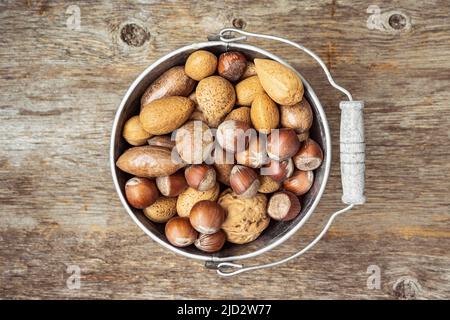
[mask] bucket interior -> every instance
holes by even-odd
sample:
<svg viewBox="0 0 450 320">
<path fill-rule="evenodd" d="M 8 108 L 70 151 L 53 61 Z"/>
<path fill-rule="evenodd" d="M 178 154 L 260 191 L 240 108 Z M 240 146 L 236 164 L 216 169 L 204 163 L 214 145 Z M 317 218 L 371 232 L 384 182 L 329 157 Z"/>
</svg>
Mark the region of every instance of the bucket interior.
<svg viewBox="0 0 450 320">
<path fill-rule="evenodd" d="M 301 226 L 313 211 L 319 200 L 325 186 L 328 177 L 330 164 L 330 146 L 328 124 L 323 110 L 318 99 L 305 79 L 302 77 L 305 89 L 304 99 L 308 100 L 314 113 L 314 119 L 310 134 L 311 138 L 319 144 L 324 152 L 324 160 L 320 168 L 316 169 L 314 182 L 310 191 L 301 198 L 302 208 L 301 213 L 294 220 L 286 222 L 280 222 L 272 220 L 268 228 L 253 242 L 241 245 L 226 243 L 221 251 L 211 254 L 200 251 L 194 245 L 184 248 L 175 248 L 166 239 L 164 232 L 164 224 L 154 223 L 147 219 L 141 210 L 132 208 L 126 203 L 124 189 L 125 184 L 132 176 L 113 166 L 112 171 L 115 176 L 116 185 L 120 188 L 120 197 L 126 209 L 145 232 L 164 246 L 176 252 L 196 259 L 222 261 L 236 260 L 255 256 L 268 250 L 283 242 Z M 226 51 L 236 50 L 244 54 L 248 59 L 261 58 L 269 58 L 284 63 L 281 59 L 261 49 L 244 44 L 216 42 L 207 42 L 182 48 L 159 60 L 142 74 L 130 88 L 124 99 L 116 117 L 111 146 L 111 150 L 114 163 L 123 152 L 130 147 L 121 135 L 124 123 L 131 117 L 139 114 L 141 96 L 149 85 L 166 70 L 174 66 L 184 64 L 190 53 L 201 48 L 212 52 L 218 55 Z"/>
</svg>

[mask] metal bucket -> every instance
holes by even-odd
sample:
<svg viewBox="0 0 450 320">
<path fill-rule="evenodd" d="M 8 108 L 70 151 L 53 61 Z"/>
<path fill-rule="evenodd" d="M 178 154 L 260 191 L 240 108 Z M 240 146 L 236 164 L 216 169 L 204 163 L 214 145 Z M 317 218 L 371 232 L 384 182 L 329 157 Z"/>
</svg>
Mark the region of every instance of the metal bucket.
<svg viewBox="0 0 450 320">
<path fill-rule="evenodd" d="M 331 145 L 329 128 L 325 113 L 318 98 L 309 84 L 299 73 L 280 58 L 260 48 L 245 44 L 220 41 L 209 41 L 186 46 L 169 53 L 152 64 L 134 81 L 127 91 L 116 113 L 113 125 L 110 149 L 110 162 L 115 188 L 124 207 L 135 223 L 148 235 L 155 241 L 170 250 L 186 257 L 199 260 L 216 262 L 233 261 L 254 257 L 269 251 L 282 243 L 299 230 L 302 226 L 313 213 L 324 191 L 329 174 L 331 161 Z M 261 58 L 268 58 L 279 62 L 293 69 L 302 79 L 305 91 L 304 96 L 309 102 L 314 113 L 314 122 L 309 134 L 322 148 L 324 152 L 324 160 L 321 166 L 315 170 L 315 179 L 312 187 L 308 193 L 302 197 L 302 211 L 294 220 L 286 222 L 271 221 L 269 227 L 253 242 L 241 245 L 227 243 L 221 251 L 213 254 L 204 253 L 193 246 L 182 248 L 172 246 L 166 239 L 164 232 L 164 226 L 153 223 L 145 217 L 142 211 L 130 207 L 125 199 L 124 187 L 125 183 L 131 176 L 117 168 L 115 163 L 119 156 L 129 147 L 122 137 L 122 131 L 125 121 L 131 117 L 138 114 L 140 109 L 140 98 L 148 86 L 165 71 L 174 66 L 184 64 L 188 56 L 193 52 L 200 49 L 205 49 L 218 55 L 227 51 L 238 51 L 246 55 L 248 59 Z"/>
</svg>

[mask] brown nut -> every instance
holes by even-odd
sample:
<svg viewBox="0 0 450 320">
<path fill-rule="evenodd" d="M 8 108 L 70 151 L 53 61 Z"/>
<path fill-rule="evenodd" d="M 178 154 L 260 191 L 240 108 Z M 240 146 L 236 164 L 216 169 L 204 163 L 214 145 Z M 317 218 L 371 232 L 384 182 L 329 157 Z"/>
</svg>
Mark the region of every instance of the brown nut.
<svg viewBox="0 0 450 320">
<path fill-rule="evenodd" d="M 271 160 L 268 165 L 263 167 L 260 171 L 262 176 L 268 176 L 275 181 L 279 183 L 292 176 L 294 169 L 294 164 L 292 158 L 285 160 L 281 161 Z"/>
<path fill-rule="evenodd" d="M 201 80 L 197 86 L 196 91 L 196 96 L 198 103 L 198 107 L 202 112 L 209 126 L 216 128 L 230 111 L 233 109 L 236 97 L 235 91 L 233 86 L 227 79 L 214 75 Z"/>
<path fill-rule="evenodd" d="M 139 147 L 134 147 L 127 150 L 120 156 L 116 163 L 117 166 L 123 171 L 136 176 L 145 177 L 154 177 L 170 175 L 174 173 L 185 166 L 183 162 L 178 162 L 173 159 L 171 150 L 162 147 L 150 146 L 141 146 Z"/>
<path fill-rule="evenodd" d="M 293 193 L 298 196 L 302 195 L 308 192 L 312 186 L 314 179 L 314 175 L 313 171 L 306 171 L 296 170 L 292 176 L 284 181 L 283 184 L 284 189 Z"/>
<path fill-rule="evenodd" d="M 139 146 L 145 144 L 146 140 L 152 137 L 152 135 L 145 131 L 140 123 L 139 116 L 134 116 L 128 119 L 124 125 L 123 132 L 122 134 L 125 140 L 130 144 L 134 146 Z"/>
<path fill-rule="evenodd" d="M 297 153 L 300 147 L 300 142 L 295 131 L 291 129 L 281 129 L 279 130 L 273 130 L 271 134 L 268 136 L 267 145 L 267 150 L 268 156 L 272 159 L 280 161 L 290 158 Z"/>
<path fill-rule="evenodd" d="M 251 133 L 250 128 L 247 124 L 241 121 L 231 120 L 227 120 L 220 124 L 218 128 L 216 133 L 216 137 L 217 141 L 222 148 L 230 152 L 235 152 L 245 150 L 248 144 L 249 134 Z"/>
<path fill-rule="evenodd" d="M 230 185 L 230 180 L 231 171 L 234 165 L 234 154 L 226 151 L 216 144 L 213 155 L 213 165 L 216 171 L 216 177 L 218 181 L 228 186 Z"/>
<path fill-rule="evenodd" d="M 179 247 L 185 247 L 190 245 L 194 243 L 198 236 L 198 233 L 191 225 L 188 218 L 180 217 L 174 217 L 167 222 L 165 226 L 165 234 L 169 242 L 173 245 Z"/>
<path fill-rule="evenodd" d="M 211 253 L 219 251 L 224 245 L 226 241 L 226 236 L 223 230 L 219 230 L 219 231 L 213 234 L 200 234 L 194 244 L 198 249 L 203 251 L 206 252 Z"/>
<path fill-rule="evenodd" d="M 249 61 L 247 61 L 245 70 L 244 71 L 243 75 L 242 75 L 240 80 L 243 80 L 252 76 L 253 76 L 257 75 L 255 65 L 253 62 Z"/>
<path fill-rule="evenodd" d="M 205 234 L 211 234 L 215 233 L 219 231 L 225 219 L 225 211 L 217 202 L 208 200 L 204 200 L 196 203 L 191 209 L 189 217 L 191 225 L 199 232 Z"/>
<path fill-rule="evenodd" d="M 265 137 L 257 137 L 255 136 L 251 138 L 248 146 L 245 150 L 239 151 L 235 155 L 237 163 L 250 167 L 255 168 L 259 168 L 268 163 L 269 159 L 266 152 L 266 141 Z"/>
<path fill-rule="evenodd" d="M 311 139 L 307 139 L 302 145 L 296 155 L 294 155 L 293 160 L 297 169 L 305 171 L 314 170 L 318 168 L 321 164 L 323 160 L 323 153 L 321 147 L 315 141 Z"/>
<path fill-rule="evenodd" d="M 143 106 L 139 116 L 143 129 L 148 132 L 155 135 L 161 135 L 170 133 L 185 123 L 189 118 L 194 109 L 194 105 L 193 101 L 185 97 L 177 96 L 171 96 L 155 100 Z"/>
<path fill-rule="evenodd" d="M 199 164 L 209 157 L 212 149 L 214 146 L 213 135 L 209 127 L 204 122 L 198 121 L 189 121 L 176 131 L 175 137 L 176 147 L 178 153 L 182 160 L 189 164 Z"/>
<path fill-rule="evenodd" d="M 233 82 L 239 80 L 244 72 L 246 68 L 246 61 L 247 61 L 245 57 L 242 53 L 234 51 L 231 51 L 223 53 L 219 56 L 218 67 L 218 74 L 228 80 Z"/>
<path fill-rule="evenodd" d="M 199 81 L 211 75 L 215 72 L 217 64 L 217 57 L 212 53 L 208 51 L 203 50 L 199 50 L 192 53 L 187 59 L 185 65 L 185 71 L 188 76 L 194 80 Z"/>
<path fill-rule="evenodd" d="M 236 120 L 241 121 L 247 123 L 249 127 L 252 125 L 251 121 L 250 112 L 250 108 L 248 107 L 242 107 L 234 109 L 225 117 L 225 121 L 230 120 Z"/>
<path fill-rule="evenodd" d="M 202 200 L 206 200 L 217 201 L 220 191 L 220 186 L 218 182 L 214 187 L 206 191 L 199 191 L 193 188 L 189 187 L 177 197 L 177 212 L 179 216 L 184 217 L 188 217 L 193 206 L 198 202 Z"/>
<path fill-rule="evenodd" d="M 187 187 L 186 180 L 182 172 L 177 172 L 169 176 L 157 177 L 156 182 L 158 188 L 162 195 L 169 197 L 175 197 L 184 191 Z"/>
<path fill-rule="evenodd" d="M 301 210 L 301 205 L 299 200 L 297 196 L 291 192 L 287 191 L 281 191 L 283 192 L 278 192 L 272 195 L 268 203 L 267 212 L 269 216 L 275 220 L 282 221 L 288 221 L 293 219 L 298 216 Z"/>
<path fill-rule="evenodd" d="M 234 192 L 238 195 L 244 198 L 250 198 L 256 195 L 260 186 L 260 182 L 257 174 L 253 169 L 240 165 L 235 165 L 231 171 L 230 180 L 230 185 Z"/>
<path fill-rule="evenodd" d="M 262 133 L 268 134 L 272 129 L 276 129 L 279 124 L 279 111 L 277 106 L 273 100 L 265 93 L 261 93 L 256 95 L 251 105 L 251 119 L 252 123 L 256 130 Z"/>
<path fill-rule="evenodd" d="M 236 93 L 236 104 L 243 106 L 251 106 L 254 99 L 257 94 L 264 93 L 264 90 L 259 80 L 258 76 L 253 76 L 248 78 L 237 83 L 235 87 Z"/>
<path fill-rule="evenodd" d="M 222 226 L 229 242 L 234 243 L 241 244 L 250 242 L 256 239 L 267 227 L 270 221 L 270 217 L 266 214 L 267 200 L 266 195 L 259 193 L 250 198 L 244 198 L 235 194 L 231 189 L 226 189 L 221 195 L 218 202 L 227 212 L 227 216 Z"/>
<path fill-rule="evenodd" d="M 267 59 L 254 59 L 256 70 L 261 84 L 265 91 L 277 104 L 286 105 L 292 105 L 301 101 L 304 93 L 304 88 L 301 80 L 297 74 L 291 69 L 278 62 Z"/>
<path fill-rule="evenodd" d="M 271 193 L 275 192 L 280 189 L 281 184 L 273 179 L 269 176 L 261 175 L 259 178 L 260 182 L 260 186 L 258 190 L 258 192 L 268 194 L 266 193 Z"/>
<path fill-rule="evenodd" d="M 141 107 L 149 103 L 154 100 L 169 96 L 187 96 L 191 93 L 194 88 L 196 82 L 192 79 L 186 75 L 185 71 L 183 66 L 175 66 L 166 71 L 151 84 L 146 90 L 143 95 L 141 99 Z"/>
<path fill-rule="evenodd" d="M 297 136 L 300 142 L 302 142 L 308 139 L 309 137 L 309 131 L 304 131 L 306 132 L 298 133 Z"/>
<path fill-rule="evenodd" d="M 153 146 L 163 147 L 168 149 L 171 150 L 175 147 L 175 141 L 172 140 L 170 135 L 162 135 L 158 136 L 155 136 L 147 140 L 148 145 Z"/>
<path fill-rule="evenodd" d="M 125 194 L 128 201 L 131 206 L 138 209 L 142 209 L 149 206 L 155 202 L 159 195 L 158 189 L 156 187 L 154 182 L 148 179 L 138 177 L 134 177 L 126 182 L 125 187 Z"/>
<path fill-rule="evenodd" d="M 143 211 L 146 217 L 150 220 L 156 223 L 164 223 L 176 215 L 176 205 L 177 199 L 174 197 L 166 197 L 162 196 L 157 199 L 153 204 L 143 209 Z"/>
<path fill-rule="evenodd" d="M 281 126 L 287 128 L 295 129 L 299 133 L 307 131 L 311 128 L 313 120 L 313 113 L 309 103 L 304 97 L 301 102 L 293 105 L 284 105 L 280 106 L 281 122 Z"/>
<path fill-rule="evenodd" d="M 196 164 L 198 165 L 193 165 L 185 169 L 185 177 L 188 185 L 193 188 L 199 191 L 205 191 L 210 189 L 214 187 L 216 183 L 216 172 L 213 167 L 211 167 L 205 164 Z"/>
</svg>

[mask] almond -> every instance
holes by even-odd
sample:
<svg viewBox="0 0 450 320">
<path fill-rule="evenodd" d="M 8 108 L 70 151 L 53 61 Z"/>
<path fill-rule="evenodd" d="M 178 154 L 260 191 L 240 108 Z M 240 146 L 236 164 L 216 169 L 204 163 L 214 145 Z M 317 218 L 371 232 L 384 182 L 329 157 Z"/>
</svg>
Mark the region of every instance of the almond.
<svg viewBox="0 0 450 320">
<path fill-rule="evenodd" d="M 264 93 L 264 90 L 259 80 L 258 76 L 253 76 L 239 82 L 236 86 L 236 90 L 237 104 L 243 106 L 250 106 L 254 99 L 257 94 Z"/>
<path fill-rule="evenodd" d="M 168 97 L 155 100 L 144 106 L 140 114 L 140 121 L 145 131 L 155 135 L 161 135 L 169 133 L 178 128 L 185 122 L 187 121 L 194 109 L 194 102 L 186 97 L 175 96 L 171 97 Z"/>
<path fill-rule="evenodd" d="M 185 71 L 188 76 L 193 79 L 199 81 L 211 75 L 216 71 L 217 63 L 217 57 L 212 53 L 208 51 L 203 50 L 199 50 L 194 52 L 190 55 L 186 61 L 185 67 Z"/>
<path fill-rule="evenodd" d="M 260 94 L 256 95 L 252 103 L 251 110 L 251 120 L 253 125 L 259 132 L 267 134 L 271 132 L 269 131 L 278 127 L 279 123 L 279 111 L 277 106 L 273 100 L 265 93 Z"/>
<path fill-rule="evenodd" d="M 176 214 L 176 209 L 177 197 L 159 197 L 153 204 L 143 210 L 146 217 L 152 221 L 158 223 L 165 223 Z"/>
<path fill-rule="evenodd" d="M 218 182 L 214 187 L 206 191 L 199 191 L 191 187 L 189 187 L 183 192 L 178 196 L 177 203 L 177 212 L 180 217 L 188 217 L 193 206 L 198 202 L 202 200 L 207 200 L 216 201 L 219 196 L 220 188 Z"/>
<path fill-rule="evenodd" d="M 250 108 L 248 107 L 241 107 L 233 110 L 226 116 L 225 121 L 230 120 L 236 120 L 244 122 L 251 126 Z"/>
<path fill-rule="evenodd" d="M 196 96 L 199 107 L 203 114 L 207 122 L 210 127 L 217 127 L 223 119 L 231 110 L 235 104 L 236 96 L 233 86 L 229 81 L 219 76 L 210 76 L 200 81 L 196 89 Z"/>
<path fill-rule="evenodd" d="M 267 94 L 277 103 L 283 105 L 292 105 L 301 101 L 303 96 L 304 90 L 303 85 L 301 80 L 293 70 L 275 61 L 267 59 L 254 59 L 256 70 L 261 84 Z"/>
<path fill-rule="evenodd" d="M 140 123 L 139 116 L 134 116 L 127 120 L 124 126 L 122 135 L 127 142 L 133 146 L 137 146 L 145 144 L 146 140 L 152 137 L 152 135 L 145 131 Z"/>
</svg>

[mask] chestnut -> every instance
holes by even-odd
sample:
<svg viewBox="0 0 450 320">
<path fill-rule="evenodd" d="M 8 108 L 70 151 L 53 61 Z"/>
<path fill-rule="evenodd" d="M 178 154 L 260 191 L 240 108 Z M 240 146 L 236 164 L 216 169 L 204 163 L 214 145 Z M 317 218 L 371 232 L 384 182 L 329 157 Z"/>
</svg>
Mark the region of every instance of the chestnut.
<svg viewBox="0 0 450 320">
<path fill-rule="evenodd" d="M 323 153 L 321 148 L 318 143 L 311 139 L 307 139 L 302 145 L 299 150 L 293 158 L 294 163 L 297 169 L 305 171 L 317 169 L 321 164 L 323 160 Z"/>
<path fill-rule="evenodd" d="M 222 248 L 226 241 L 226 235 L 224 231 L 223 230 L 219 230 L 218 232 L 211 234 L 200 234 L 194 244 L 199 250 L 210 253 L 216 252 L 220 250 Z"/>
<path fill-rule="evenodd" d="M 293 175 L 294 169 L 294 164 L 292 158 L 288 159 L 280 162 L 279 161 L 271 160 L 269 164 L 268 165 L 261 168 L 260 172 L 262 176 L 268 176 L 270 177 L 277 182 L 281 182 Z"/>
<path fill-rule="evenodd" d="M 244 198 L 250 198 L 256 195 L 260 186 L 260 182 L 257 173 L 251 168 L 245 166 L 239 165 L 235 165 L 231 171 L 230 180 L 230 185 L 234 192 L 238 195 Z"/>
<path fill-rule="evenodd" d="M 201 233 L 206 234 L 211 234 L 215 233 L 219 231 L 225 219 L 225 211 L 217 202 L 208 200 L 203 200 L 196 203 L 192 208 L 190 212 L 189 219 L 191 224 L 194 229 Z"/>
<path fill-rule="evenodd" d="M 126 182 L 125 187 L 125 194 L 129 204 L 135 208 L 139 209 L 143 209 L 151 205 L 155 202 L 159 195 L 159 193 L 154 181 L 147 179 L 148 178 L 133 177 Z"/>
<path fill-rule="evenodd" d="M 239 80 L 243 74 L 247 66 L 247 61 L 245 57 L 242 53 L 234 51 L 231 51 L 223 53 L 219 56 L 218 65 L 218 74 L 228 80 L 233 82 Z"/>
<path fill-rule="evenodd" d="M 266 140 L 264 136 L 260 136 L 259 138 L 255 136 L 250 139 L 249 146 L 244 150 L 240 151 L 236 153 L 236 159 L 237 163 L 254 168 L 259 168 L 265 164 L 269 162 L 269 159 L 266 152 Z"/>
<path fill-rule="evenodd" d="M 272 159 L 280 161 L 290 158 L 297 153 L 300 147 L 300 142 L 295 131 L 292 129 L 288 129 L 285 128 L 277 130 L 272 130 L 271 134 L 268 136 L 267 145 L 267 150 L 268 156 Z"/>
<path fill-rule="evenodd" d="M 185 170 L 185 177 L 188 185 L 193 188 L 199 191 L 206 191 L 214 187 L 216 183 L 216 172 L 213 167 L 209 166 L 205 164 L 195 164 L 197 165 L 192 165 Z"/>
<path fill-rule="evenodd" d="M 169 176 L 156 177 L 156 184 L 161 194 L 167 197 L 175 197 L 182 193 L 187 187 L 187 183 L 185 178 L 182 172 L 179 171 Z"/>
<path fill-rule="evenodd" d="M 216 138 L 220 146 L 227 151 L 232 152 L 241 151 L 246 149 L 248 142 L 248 136 L 249 132 L 246 131 L 250 129 L 250 127 L 248 124 L 242 121 L 236 120 L 228 120 L 221 123 L 218 128 L 216 134 Z"/>
<path fill-rule="evenodd" d="M 291 177 L 285 180 L 283 184 L 284 189 L 293 193 L 298 196 L 302 195 L 308 192 L 312 186 L 314 179 L 314 175 L 313 171 L 306 171 L 296 170 Z"/>
<path fill-rule="evenodd" d="M 185 247 L 190 245 L 194 243 L 198 236 L 198 232 L 192 227 L 189 221 L 189 218 L 183 217 L 174 217 L 167 222 L 165 226 L 165 234 L 169 242 L 173 245 L 179 247 Z"/>
<path fill-rule="evenodd" d="M 299 200 L 297 196 L 291 192 L 287 191 L 282 191 L 276 193 L 272 195 L 268 203 L 267 212 L 269 216 L 275 220 L 282 221 L 288 221 L 293 219 L 299 215 L 301 209 L 301 205 Z"/>
</svg>

